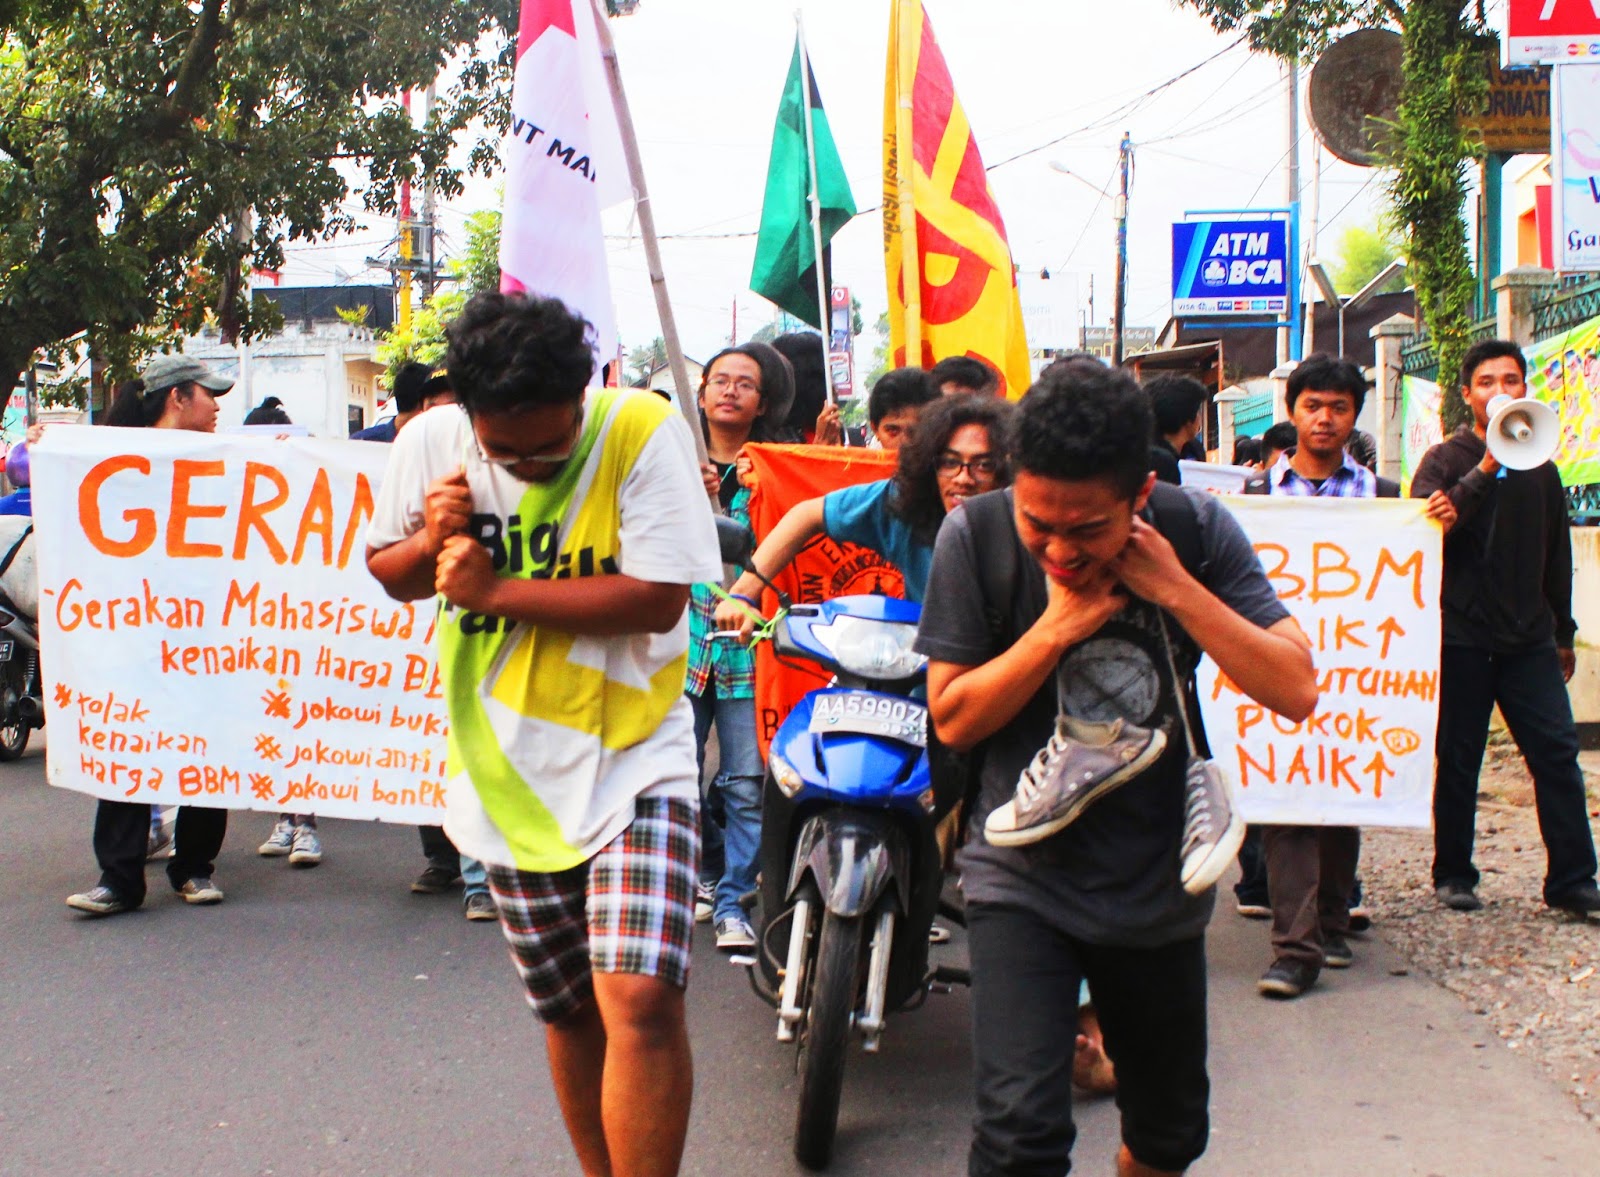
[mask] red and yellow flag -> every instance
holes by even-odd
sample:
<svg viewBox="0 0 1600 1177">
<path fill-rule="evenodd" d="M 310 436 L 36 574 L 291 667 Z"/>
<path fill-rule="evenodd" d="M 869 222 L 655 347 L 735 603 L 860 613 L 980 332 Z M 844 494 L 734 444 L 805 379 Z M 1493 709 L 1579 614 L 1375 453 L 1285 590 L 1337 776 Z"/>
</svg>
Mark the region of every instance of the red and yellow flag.
<svg viewBox="0 0 1600 1177">
<path fill-rule="evenodd" d="M 750 504 L 751 525 L 757 536 L 764 538 L 792 507 L 846 486 L 892 478 L 896 468 L 896 455 L 884 451 L 843 447 L 752 444 L 742 452 L 753 460 L 755 487 Z M 876 553 L 853 545 L 838 543 L 823 535 L 810 542 L 775 580 L 796 604 L 813 603 L 843 595 L 869 593 L 903 597 L 903 580 L 899 570 Z M 766 643 L 756 650 L 756 690 L 758 738 L 763 754 L 784 719 L 803 695 L 828 683 L 829 676 L 802 663 L 779 663 Z M 770 617 L 778 605 L 771 591 L 764 593 L 763 612 Z"/>
<path fill-rule="evenodd" d="M 965 354 L 984 361 L 1001 374 L 1003 395 L 1015 399 L 1027 390 L 1031 375 L 1017 284 L 1005 229 L 976 143 L 920 0 L 894 0 L 891 13 L 885 109 L 883 225 L 893 363 L 931 367 L 939 359 Z"/>
</svg>

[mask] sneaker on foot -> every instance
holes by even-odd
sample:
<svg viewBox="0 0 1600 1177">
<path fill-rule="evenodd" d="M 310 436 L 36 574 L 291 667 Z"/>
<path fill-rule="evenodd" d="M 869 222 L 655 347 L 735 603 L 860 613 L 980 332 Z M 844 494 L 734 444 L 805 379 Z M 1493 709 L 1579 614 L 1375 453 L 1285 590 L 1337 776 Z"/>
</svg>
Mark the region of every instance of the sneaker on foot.
<svg viewBox="0 0 1600 1177">
<path fill-rule="evenodd" d="M 1548 906 L 1554 910 L 1562 911 L 1574 916 L 1591 921 L 1600 921 L 1600 888 L 1593 883 L 1588 883 L 1550 902 Z"/>
<path fill-rule="evenodd" d="M 287 817 L 279 817 L 276 822 L 268 839 L 258 847 L 258 854 L 267 857 L 279 857 L 289 855 L 293 846 L 295 827 L 291 819 Z"/>
<path fill-rule="evenodd" d="M 152 806 L 152 819 L 150 833 L 147 845 L 147 860 L 152 860 L 164 854 L 170 856 L 174 844 L 175 816 L 170 814 L 171 807 Z"/>
<path fill-rule="evenodd" d="M 1436 886 L 1436 896 L 1440 903 L 1448 909 L 1460 912 L 1472 912 L 1480 910 L 1483 906 L 1482 902 L 1476 895 L 1473 887 L 1463 882 L 1451 881 Z"/>
<path fill-rule="evenodd" d="M 1186 771 L 1185 788 L 1185 824 L 1181 855 L 1180 881 L 1188 894 L 1199 895 L 1210 889 L 1237 857 L 1246 833 L 1246 825 L 1233 808 L 1226 779 L 1216 762 L 1191 757 Z"/>
<path fill-rule="evenodd" d="M 993 845 L 1007 847 L 1030 845 L 1058 832 L 1075 820 L 1093 801 L 1142 772 L 1166 749 L 1165 732 L 1137 727 L 1119 719 L 1108 724 L 1082 722 L 1064 714 L 1058 717 L 1056 732 L 1021 775 L 1014 798 L 990 813 L 985 824 L 985 837 Z"/>
<path fill-rule="evenodd" d="M 715 890 L 715 884 L 704 882 L 697 882 L 696 889 L 694 916 L 696 923 L 704 923 L 710 921 L 714 912 Z"/>
<path fill-rule="evenodd" d="M 1265 896 L 1258 897 L 1253 895 L 1248 897 L 1236 897 L 1236 911 L 1241 917 L 1256 920 L 1270 919 L 1272 915 L 1272 910 L 1269 902 Z"/>
<path fill-rule="evenodd" d="M 411 885 L 410 890 L 418 894 L 437 894 L 447 890 L 460 880 L 460 873 L 441 866 L 429 864 Z"/>
<path fill-rule="evenodd" d="M 492 896 L 486 892 L 475 892 L 465 897 L 464 910 L 465 918 L 470 921 L 498 921 L 498 914 Z"/>
<path fill-rule="evenodd" d="M 119 895 L 108 886 L 98 885 L 85 892 L 72 894 L 67 897 L 66 904 L 76 910 L 92 916 L 104 916 L 118 914 L 133 910 L 135 906 L 129 904 Z"/>
<path fill-rule="evenodd" d="M 748 922 L 739 917 L 729 917 L 717 923 L 715 931 L 716 937 L 716 948 L 721 949 L 737 949 L 754 947 L 756 943 L 754 932 Z"/>
<path fill-rule="evenodd" d="M 223 902 L 224 892 L 208 877 L 196 877 L 188 880 L 177 890 L 187 903 L 197 905 L 209 905 Z"/>
<path fill-rule="evenodd" d="M 1323 945 L 1323 958 L 1325 967 L 1342 969 L 1350 967 L 1354 962 L 1353 951 L 1347 940 L 1338 936 L 1330 936 L 1325 938 Z"/>
<path fill-rule="evenodd" d="M 1371 930 L 1372 924 L 1370 909 L 1363 903 L 1349 908 L 1349 928 L 1352 933 L 1360 934 Z"/>
<path fill-rule="evenodd" d="M 1283 999 L 1293 999 L 1299 997 L 1315 983 L 1319 971 L 1313 966 L 1304 962 L 1289 960 L 1276 960 L 1258 982 L 1258 991 L 1265 996 Z"/>
<path fill-rule="evenodd" d="M 290 865 L 302 867 L 316 866 L 322 859 L 320 840 L 314 828 L 306 825 L 299 825 L 294 827 L 292 835 L 292 847 L 289 857 Z"/>
</svg>

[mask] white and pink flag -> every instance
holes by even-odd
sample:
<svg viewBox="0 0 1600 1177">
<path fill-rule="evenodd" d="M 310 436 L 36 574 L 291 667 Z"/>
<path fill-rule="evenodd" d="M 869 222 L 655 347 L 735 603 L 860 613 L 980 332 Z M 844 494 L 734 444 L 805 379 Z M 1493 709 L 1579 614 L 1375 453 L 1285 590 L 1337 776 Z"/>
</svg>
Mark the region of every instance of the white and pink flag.
<svg viewBox="0 0 1600 1177">
<path fill-rule="evenodd" d="M 595 325 L 597 364 L 614 356 L 618 342 L 600 211 L 632 197 L 619 130 L 606 79 L 595 10 L 590 0 L 522 0 L 511 121 L 505 147 L 506 184 L 500 255 L 503 291 L 525 291 L 560 299 Z"/>
</svg>

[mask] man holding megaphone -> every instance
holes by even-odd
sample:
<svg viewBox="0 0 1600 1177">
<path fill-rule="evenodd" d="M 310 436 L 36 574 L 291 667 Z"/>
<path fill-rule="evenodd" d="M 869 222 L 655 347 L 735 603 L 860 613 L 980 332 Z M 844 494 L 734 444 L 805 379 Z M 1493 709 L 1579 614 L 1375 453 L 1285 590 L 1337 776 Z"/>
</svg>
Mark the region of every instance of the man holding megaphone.
<svg viewBox="0 0 1600 1177">
<path fill-rule="evenodd" d="M 1596 855 L 1588 821 L 1577 733 L 1565 684 L 1575 672 L 1575 622 L 1571 613 L 1572 554 L 1565 494 L 1551 457 L 1559 441 L 1558 421 L 1547 405 L 1526 399 L 1526 360 L 1517 344 L 1490 339 L 1471 346 L 1462 363 L 1462 393 L 1474 420 L 1425 453 L 1411 485 L 1413 498 L 1446 494 L 1458 514 L 1445 539 L 1442 593 L 1443 633 L 1434 815 L 1435 843 L 1433 879 L 1440 902 L 1454 911 L 1475 911 L 1483 905 L 1474 892 L 1480 875 L 1472 863 L 1477 787 L 1491 711 L 1497 703 L 1533 777 L 1538 818 L 1548 857 L 1543 893 L 1547 906 L 1600 921 L 1600 891 L 1595 884 Z"/>
</svg>

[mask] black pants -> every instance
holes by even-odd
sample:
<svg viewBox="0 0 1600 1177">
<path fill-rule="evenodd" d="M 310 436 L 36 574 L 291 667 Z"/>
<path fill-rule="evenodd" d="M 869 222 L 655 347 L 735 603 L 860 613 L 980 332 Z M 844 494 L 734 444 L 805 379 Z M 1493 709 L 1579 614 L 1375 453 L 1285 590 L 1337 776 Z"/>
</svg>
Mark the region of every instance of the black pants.
<svg viewBox="0 0 1600 1177">
<path fill-rule="evenodd" d="M 1475 887 L 1480 876 L 1472 861 L 1477 789 L 1492 708 L 1497 704 L 1533 778 L 1537 817 L 1548 856 L 1543 898 L 1555 903 L 1596 877 L 1596 853 L 1588 821 L 1576 728 L 1554 644 L 1510 654 L 1494 654 L 1482 649 L 1447 645 L 1442 650 L 1437 748 L 1438 766 L 1433 806 L 1435 829 L 1434 883 L 1459 882 Z"/>
<path fill-rule="evenodd" d="M 1136 1161 L 1159 1170 L 1182 1171 L 1204 1152 L 1209 1134 L 1206 1008 L 1206 966 L 1203 936 L 1147 950 L 1094 945 L 1066 936 L 1037 915 L 1017 907 L 969 903 L 967 910 L 971 964 L 976 1113 L 969 1162 L 969 1177 L 1058 1177 L 1068 1171 L 1074 1137 L 1071 1076 L 1077 1032 L 1080 981 L 1088 979 L 1109 1055 L 1116 1067 L 1123 1140 Z M 1106 1162 L 1097 1158 L 1090 1167 L 1100 1172 Z"/>
<path fill-rule="evenodd" d="M 151 823 L 150 805 L 102 799 L 97 806 L 93 837 L 94 850 L 101 872 L 100 884 L 113 890 L 131 907 L 142 903 L 146 894 L 145 870 Z M 167 861 L 166 872 L 174 890 L 192 878 L 210 878 L 225 835 L 228 811 L 221 809 L 181 806 L 178 811 L 174 833 L 174 855 Z"/>
<path fill-rule="evenodd" d="M 456 874 L 460 873 L 460 855 L 457 849 L 440 826 L 419 826 L 418 830 L 424 855 L 429 865 L 441 867 Z"/>
</svg>

